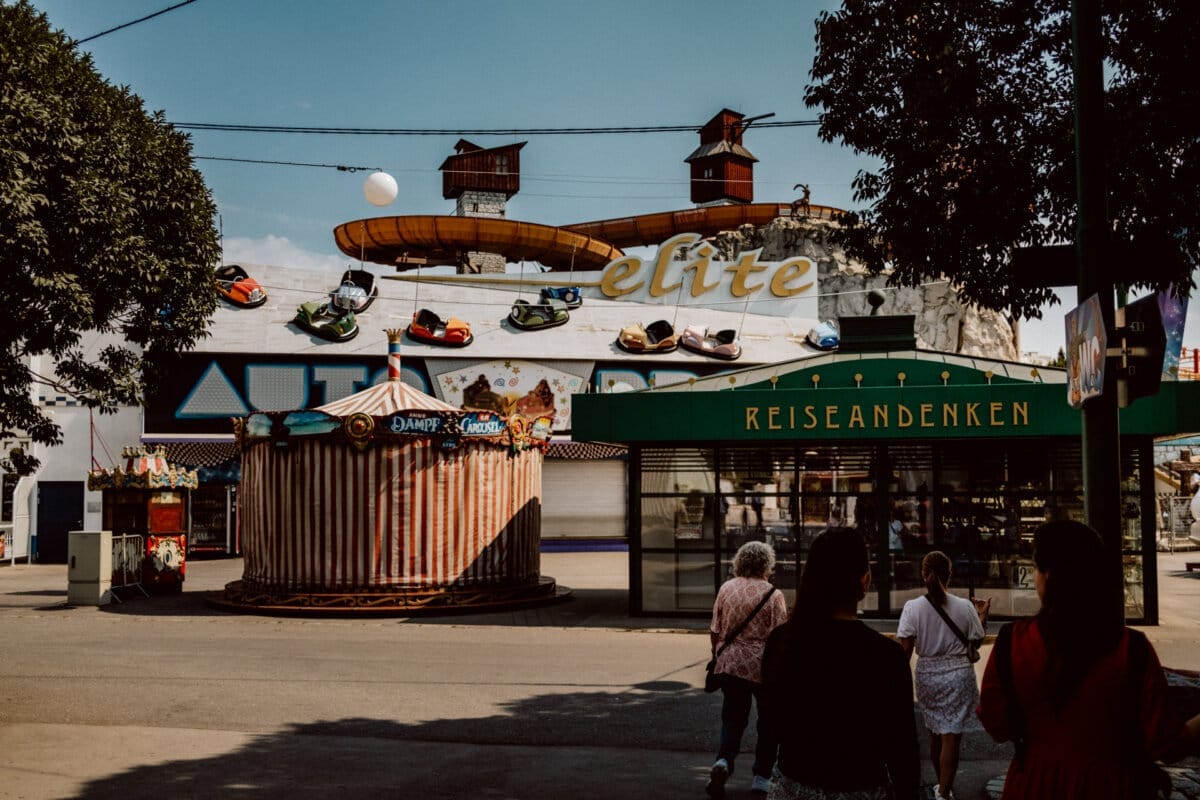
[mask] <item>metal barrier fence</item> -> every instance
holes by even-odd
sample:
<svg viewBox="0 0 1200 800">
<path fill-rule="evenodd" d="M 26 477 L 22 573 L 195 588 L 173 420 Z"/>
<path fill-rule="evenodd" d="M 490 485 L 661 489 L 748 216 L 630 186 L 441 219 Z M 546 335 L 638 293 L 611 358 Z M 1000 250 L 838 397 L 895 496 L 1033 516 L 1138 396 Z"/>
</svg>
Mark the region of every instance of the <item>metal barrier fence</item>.
<svg viewBox="0 0 1200 800">
<path fill-rule="evenodd" d="M 145 595 L 149 596 L 142 584 L 142 569 L 145 556 L 145 541 L 143 535 L 122 534 L 112 536 L 112 597 L 120 599 L 115 590 L 122 588 L 135 587 Z"/>
<path fill-rule="evenodd" d="M 1178 546 L 1195 544 L 1190 538 L 1190 528 L 1193 521 L 1190 510 L 1191 497 L 1172 494 L 1159 493 L 1158 497 L 1160 512 L 1160 542 L 1164 543 L 1167 550 L 1171 552 Z"/>
</svg>

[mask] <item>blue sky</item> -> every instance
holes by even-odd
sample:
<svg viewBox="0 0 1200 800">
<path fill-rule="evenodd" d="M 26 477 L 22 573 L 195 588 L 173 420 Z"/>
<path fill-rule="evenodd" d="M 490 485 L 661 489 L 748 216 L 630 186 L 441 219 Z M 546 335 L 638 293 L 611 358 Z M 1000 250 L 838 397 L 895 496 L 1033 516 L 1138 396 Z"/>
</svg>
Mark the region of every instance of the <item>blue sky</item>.
<svg viewBox="0 0 1200 800">
<path fill-rule="evenodd" d="M 756 0 L 740 3 L 705 0 L 523 0 L 519 2 L 316 0 L 199 0 L 173 11 L 83 44 L 103 77 L 128 87 L 174 122 L 389 128 L 512 128 L 702 124 L 725 106 L 750 116 L 774 112 L 773 121 L 817 119 L 802 99 L 814 51 L 814 22 L 821 10 L 840 6 L 831 0 Z M 197 131 L 192 134 L 196 156 L 380 167 L 399 181 L 399 198 L 383 210 L 368 204 L 361 193 L 365 172 L 198 160 L 220 210 L 228 260 L 341 270 L 348 260 L 335 248 L 331 229 L 345 221 L 377 215 L 452 213 L 454 201 L 442 199 L 439 167 L 460 136 L 347 136 Z M 690 207 L 685 158 L 699 143 L 695 131 L 591 136 L 466 136 L 486 148 L 523 139 L 521 192 L 509 202 L 508 217 L 548 224 L 562 224 Z M 744 143 L 756 157 L 755 200 L 791 202 L 796 183 L 808 183 L 815 204 L 852 208 L 850 181 L 867 162 L 849 150 L 819 141 L 815 127 L 760 129 L 749 128 Z M 34 0 L 53 25 L 78 40 L 166 8 L 176 0 Z M 1054 353 L 1063 339 L 1061 305 L 1024 328 L 1022 349 Z M 1200 302 L 1189 313 L 1188 345 L 1200 344 Z"/>
</svg>

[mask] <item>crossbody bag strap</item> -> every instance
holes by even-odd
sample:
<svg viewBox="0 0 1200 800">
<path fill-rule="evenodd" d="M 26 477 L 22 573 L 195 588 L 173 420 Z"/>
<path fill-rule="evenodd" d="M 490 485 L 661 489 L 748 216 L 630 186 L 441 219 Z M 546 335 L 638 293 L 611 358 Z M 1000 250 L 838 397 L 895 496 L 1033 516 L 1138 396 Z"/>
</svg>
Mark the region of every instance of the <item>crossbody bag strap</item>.
<svg viewBox="0 0 1200 800">
<path fill-rule="evenodd" d="M 967 637 L 953 621 L 942 607 L 935 603 L 930 595 L 926 593 L 925 598 L 933 607 L 958 638 L 966 647 L 970 648 L 970 643 Z"/>
<path fill-rule="evenodd" d="M 758 604 L 748 616 L 730 633 L 726 637 L 721 646 L 716 652 L 714 656 L 718 655 L 723 652 L 759 612 L 773 595 L 777 591 L 777 587 L 772 586 L 765 594 Z"/>
</svg>

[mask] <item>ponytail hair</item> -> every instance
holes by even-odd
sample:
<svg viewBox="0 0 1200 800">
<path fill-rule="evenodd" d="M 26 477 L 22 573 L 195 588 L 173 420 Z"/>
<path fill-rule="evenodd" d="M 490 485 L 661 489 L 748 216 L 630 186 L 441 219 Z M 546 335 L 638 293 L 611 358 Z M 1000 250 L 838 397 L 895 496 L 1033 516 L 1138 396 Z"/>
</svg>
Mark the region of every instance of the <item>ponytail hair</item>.
<svg viewBox="0 0 1200 800">
<path fill-rule="evenodd" d="M 922 561 L 921 572 L 925 586 L 932 600 L 939 606 L 944 606 L 946 602 L 946 587 L 948 586 L 951 574 L 951 563 L 949 558 L 944 552 L 935 550 L 928 553 Z"/>
</svg>

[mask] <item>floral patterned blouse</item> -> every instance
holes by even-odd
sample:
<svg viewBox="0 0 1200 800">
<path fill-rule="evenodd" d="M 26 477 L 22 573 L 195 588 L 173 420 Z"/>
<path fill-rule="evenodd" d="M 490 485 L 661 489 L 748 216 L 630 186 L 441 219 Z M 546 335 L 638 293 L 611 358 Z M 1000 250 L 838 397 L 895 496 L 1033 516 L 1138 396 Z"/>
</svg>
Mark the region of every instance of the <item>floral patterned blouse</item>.
<svg viewBox="0 0 1200 800">
<path fill-rule="evenodd" d="M 787 607 L 782 591 L 776 593 L 717 658 L 715 672 L 740 678 L 756 683 L 762 683 L 762 657 L 766 640 L 770 633 L 787 619 Z M 761 601 L 765 593 L 774 589 L 768 580 L 760 578 L 734 577 L 725 582 L 720 588 L 715 602 L 710 630 L 716 634 L 718 650 L 728 634 L 742 623 Z"/>
</svg>

